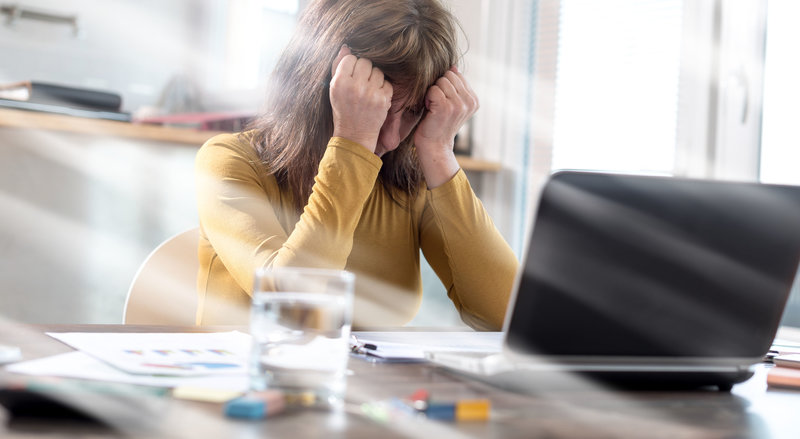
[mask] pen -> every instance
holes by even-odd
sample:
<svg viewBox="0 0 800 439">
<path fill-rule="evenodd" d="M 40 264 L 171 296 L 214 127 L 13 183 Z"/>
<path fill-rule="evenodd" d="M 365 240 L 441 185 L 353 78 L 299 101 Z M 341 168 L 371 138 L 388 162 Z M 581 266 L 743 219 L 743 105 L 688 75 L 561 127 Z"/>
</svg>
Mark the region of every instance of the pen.
<svg viewBox="0 0 800 439">
<path fill-rule="evenodd" d="M 353 353 L 365 355 L 369 355 L 371 351 L 377 350 L 377 345 L 370 343 L 361 343 L 355 335 L 351 335 L 350 340 L 350 348 Z"/>
<path fill-rule="evenodd" d="M 491 405 L 489 399 L 469 399 L 465 400 L 459 400 L 455 402 L 429 402 L 427 407 L 424 412 L 428 419 L 451 421 L 486 421 L 490 418 Z"/>
<path fill-rule="evenodd" d="M 437 402 L 431 401 L 430 394 L 426 389 L 419 389 L 406 398 L 407 403 L 416 410 L 424 414 L 429 419 L 453 421 L 484 421 L 489 419 L 491 409 L 491 405 L 489 399 L 464 399 L 453 402 Z"/>
<path fill-rule="evenodd" d="M 486 421 L 490 418 L 491 404 L 489 400 L 484 398 L 474 399 L 462 399 L 454 401 L 431 401 L 428 391 L 421 389 L 404 398 L 393 398 L 386 400 L 360 404 L 360 413 L 375 421 L 383 423 L 392 422 L 397 422 L 417 416 L 423 416 L 428 419 L 442 421 Z"/>
</svg>

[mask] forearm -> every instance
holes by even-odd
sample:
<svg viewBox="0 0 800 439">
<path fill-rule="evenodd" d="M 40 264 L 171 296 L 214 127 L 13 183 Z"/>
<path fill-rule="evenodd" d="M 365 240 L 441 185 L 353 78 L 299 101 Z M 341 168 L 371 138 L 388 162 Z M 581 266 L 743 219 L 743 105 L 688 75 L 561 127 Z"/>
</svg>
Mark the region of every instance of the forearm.
<svg viewBox="0 0 800 439">
<path fill-rule="evenodd" d="M 431 148 L 423 152 L 418 148 L 418 155 L 420 164 L 425 178 L 426 184 L 429 189 L 434 189 L 446 183 L 452 179 L 460 169 L 460 167 L 451 146 L 448 148 Z"/>
<path fill-rule="evenodd" d="M 363 207 L 373 188 L 380 168 L 380 160 L 368 152 L 360 145 L 337 138 L 333 138 L 320 164 L 311 195 L 301 216 L 285 243 L 271 257 L 266 264 L 280 266 L 293 265 L 315 267 L 344 268 L 353 245 L 353 234 L 360 219 Z"/>
<path fill-rule="evenodd" d="M 244 145 L 227 135 L 208 142 L 198 153 L 197 166 L 197 192 L 200 221 L 217 256 L 242 289 L 247 292 L 251 290 L 254 269 L 273 265 L 344 266 L 351 248 L 353 230 L 359 221 L 363 204 L 373 188 L 381 163 L 379 159 L 361 146 L 341 139 L 332 139 L 320 166 L 313 193 L 299 221 L 289 191 L 281 190 L 273 177 L 267 177 L 260 173 L 256 156 Z"/>
<path fill-rule="evenodd" d="M 449 296 L 467 324 L 482 329 L 501 329 L 518 262 L 514 254 L 494 225 L 480 202 L 472 192 L 463 172 L 459 172 L 452 180 L 427 194 L 429 211 L 424 222 L 423 249 L 425 256 L 447 288 Z"/>
</svg>

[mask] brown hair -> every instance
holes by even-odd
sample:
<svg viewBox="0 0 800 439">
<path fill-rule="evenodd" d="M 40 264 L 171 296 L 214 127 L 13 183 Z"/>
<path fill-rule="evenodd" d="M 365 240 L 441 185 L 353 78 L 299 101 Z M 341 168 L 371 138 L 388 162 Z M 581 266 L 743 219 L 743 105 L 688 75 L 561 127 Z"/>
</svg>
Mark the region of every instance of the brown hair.
<svg viewBox="0 0 800 439">
<path fill-rule="evenodd" d="M 407 96 L 409 105 L 416 110 L 422 109 L 426 90 L 458 60 L 455 18 L 436 0 L 317 0 L 311 2 L 304 11 L 292 39 L 280 58 L 270 79 L 266 113 L 255 124 L 256 133 L 252 141 L 263 163 L 276 178 L 279 185 L 291 192 L 296 209 L 301 212 L 311 193 L 317 169 L 333 131 L 332 111 L 329 96 L 329 89 L 331 65 L 342 44 L 347 44 L 356 56 L 368 58 L 383 71 L 387 79 Z M 396 149 L 383 155 L 383 164 L 379 178 L 394 200 L 400 194 L 413 195 L 419 188 L 422 179 L 413 145 L 413 132 Z"/>
</svg>

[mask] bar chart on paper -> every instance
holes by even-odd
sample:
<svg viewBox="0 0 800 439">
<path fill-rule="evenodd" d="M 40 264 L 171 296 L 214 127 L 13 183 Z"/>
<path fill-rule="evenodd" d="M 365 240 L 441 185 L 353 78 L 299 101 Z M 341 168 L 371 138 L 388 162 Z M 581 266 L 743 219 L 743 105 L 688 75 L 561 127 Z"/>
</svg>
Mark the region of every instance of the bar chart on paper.
<svg viewBox="0 0 800 439">
<path fill-rule="evenodd" d="M 251 340 L 249 335 L 236 331 L 219 333 L 147 334 L 126 333 L 122 334 L 85 333 L 47 333 L 52 337 L 128 373 L 153 375 L 190 376 L 222 374 L 241 374 L 246 372 Z"/>
</svg>

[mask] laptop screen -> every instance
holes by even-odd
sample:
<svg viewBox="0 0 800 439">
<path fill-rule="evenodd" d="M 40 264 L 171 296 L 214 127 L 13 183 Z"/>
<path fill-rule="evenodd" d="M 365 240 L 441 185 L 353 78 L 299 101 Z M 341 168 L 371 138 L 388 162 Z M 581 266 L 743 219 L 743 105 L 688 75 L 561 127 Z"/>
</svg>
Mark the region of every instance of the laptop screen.
<svg viewBox="0 0 800 439">
<path fill-rule="evenodd" d="M 508 326 L 507 345 L 515 351 L 557 356 L 756 357 L 764 355 L 775 335 L 800 259 L 800 187 L 595 173 L 563 172 L 553 175 L 543 190 Z"/>
</svg>

